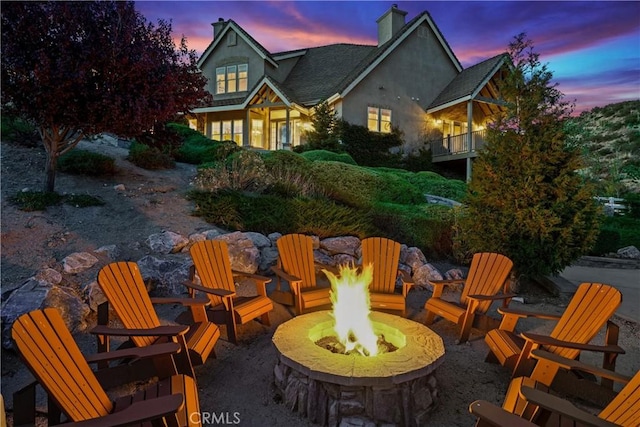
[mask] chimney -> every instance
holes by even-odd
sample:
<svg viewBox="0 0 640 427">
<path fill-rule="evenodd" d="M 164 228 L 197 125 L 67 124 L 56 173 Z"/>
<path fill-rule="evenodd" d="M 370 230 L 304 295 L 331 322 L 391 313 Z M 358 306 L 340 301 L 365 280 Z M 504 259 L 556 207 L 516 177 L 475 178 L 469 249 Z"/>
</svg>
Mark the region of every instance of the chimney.
<svg viewBox="0 0 640 427">
<path fill-rule="evenodd" d="M 382 45 L 391 39 L 405 24 L 405 18 L 408 13 L 399 9 L 397 4 L 392 4 L 391 8 L 376 21 L 378 25 L 378 46 Z"/>
<path fill-rule="evenodd" d="M 217 22 L 212 23 L 213 29 L 213 40 L 215 40 L 216 36 L 220 33 L 223 28 L 225 24 L 225 22 L 224 18 L 220 17 Z"/>
</svg>

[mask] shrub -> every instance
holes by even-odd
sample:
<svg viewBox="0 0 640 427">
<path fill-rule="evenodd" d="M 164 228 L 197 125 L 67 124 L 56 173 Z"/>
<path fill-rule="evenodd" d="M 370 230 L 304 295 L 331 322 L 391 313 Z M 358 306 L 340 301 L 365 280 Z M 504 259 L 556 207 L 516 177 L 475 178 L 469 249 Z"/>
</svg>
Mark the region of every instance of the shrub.
<svg viewBox="0 0 640 427">
<path fill-rule="evenodd" d="M 408 181 L 418 188 L 423 194 L 429 194 L 454 200 L 461 202 L 466 197 L 467 185 L 464 181 L 452 179 L 447 179 L 434 172 L 423 171 L 413 174 L 407 176 Z"/>
<path fill-rule="evenodd" d="M 84 195 L 80 194 L 78 195 L 72 194 L 64 197 L 64 203 L 80 208 L 86 207 L 97 206 L 102 206 L 105 204 L 104 201 L 96 197 L 89 195 Z"/>
<path fill-rule="evenodd" d="M 616 252 L 620 247 L 620 235 L 617 231 L 609 229 L 601 229 L 594 246 L 589 253 L 590 255 L 599 256 L 605 255 L 612 252 Z"/>
<path fill-rule="evenodd" d="M 214 141 L 207 138 L 200 134 L 197 134 L 187 139 L 179 149 L 175 152 L 176 160 L 181 162 L 198 165 L 210 162 L 216 162 L 224 160 L 232 154 L 243 150 L 234 142 L 228 141 L 222 142 Z"/>
<path fill-rule="evenodd" d="M 398 147 L 403 144 L 401 132 L 394 128 L 392 132 L 387 134 L 371 132 L 366 127 L 357 125 L 352 125 L 346 122 L 341 122 L 340 131 L 344 149 L 359 165 L 368 166 L 396 166 L 401 164 L 401 156 L 398 154 L 393 154 L 389 150 L 394 147 Z"/>
<path fill-rule="evenodd" d="M 227 158 L 225 162 L 221 162 L 214 164 L 209 163 L 199 168 L 195 180 L 196 185 L 202 190 L 212 191 L 231 190 L 262 192 L 271 184 L 271 177 L 266 171 L 264 162 L 259 154 L 252 151 L 243 150 Z"/>
<path fill-rule="evenodd" d="M 422 148 L 410 154 L 403 159 L 403 163 L 404 169 L 415 172 L 431 170 L 433 167 L 431 150 L 426 148 Z"/>
<path fill-rule="evenodd" d="M 109 175 L 114 175 L 116 170 L 114 159 L 105 155 L 85 150 L 74 149 L 59 157 L 58 165 L 59 171 L 73 174 L 94 176 Z"/>
<path fill-rule="evenodd" d="M 148 170 L 169 169 L 175 167 L 175 162 L 171 156 L 160 151 L 159 149 L 150 147 L 147 145 L 134 141 L 130 147 L 127 159 L 135 165 Z"/>
<path fill-rule="evenodd" d="M 313 162 L 310 166 L 310 172 L 313 178 L 320 188 L 324 190 L 329 197 L 338 202 L 349 206 L 363 208 L 370 207 L 375 200 L 380 181 L 377 173 L 372 170 L 339 162 Z"/>
<path fill-rule="evenodd" d="M 19 209 L 23 211 L 44 211 L 46 207 L 56 205 L 60 203 L 64 197 L 54 192 L 46 192 L 22 191 L 12 198 L 12 201 L 17 204 Z"/>
<path fill-rule="evenodd" d="M 331 151 L 323 150 L 313 150 L 302 153 L 302 157 L 303 157 L 311 161 L 333 161 L 340 162 L 353 165 L 357 165 L 353 158 L 347 153 L 336 153 Z"/>
<path fill-rule="evenodd" d="M 275 151 L 270 151 L 262 154 L 265 166 L 269 172 L 274 169 L 284 169 L 294 171 L 300 173 L 307 173 L 310 163 L 305 157 L 294 152 L 286 150 L 279 150 Z"/>
<path fill-rule="evenodd" d="M 41 139 L 39 136 L 35 126 L 28 121 L 11 115 L 11 114 L 0 114 L 0 121 L 1 125 L 0 130 L 0 135 L 3 141 L 11 141 L 18 144 L 31 147 L 35 147 L 41 143 Z"/>
<path fill-rule="evenodd" d="M 321 238 L 336 236 L 350 235 L 357 236 L 361 238 L 371 235 L 374 230 L 368 216 L 363 212 L 350 207 L 340 205 L 330 200 L 324 199 L 306 199 L 298 198 L 293 200 L 291 207 L 295 213 L 295 231 L 300 233 L 317 235 Z"/>
</svg>

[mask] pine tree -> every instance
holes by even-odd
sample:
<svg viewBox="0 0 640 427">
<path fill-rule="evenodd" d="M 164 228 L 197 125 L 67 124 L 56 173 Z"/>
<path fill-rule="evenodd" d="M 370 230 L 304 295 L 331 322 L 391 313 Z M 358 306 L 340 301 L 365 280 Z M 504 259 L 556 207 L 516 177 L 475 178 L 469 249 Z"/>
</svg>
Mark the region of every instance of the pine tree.
<svg viewBox="0 0 640 427">
<path fill-rule="evenodd" d="M 541 64 L 531 42 L 524 33 L 515 37 L 509 47 L 512 64 L 511 71 L 501 85 L 501 93 L 508 106 L 488 131 L 487 143 L 476 159 L 470 184 L 466 212 L 461 221 L 462 237 L 471 252 L 491 251 L 503 253 L 513 260 L 516 274 L 528 278 L 557 273 L 591 248 L 596 241 L 599 225 L 599 210 L 593 199 L 593 188 L 576 171 L 582 166 L 579 152 L 566 143 L 562 124 L 572 111 L 572 105 L 562 100 L 564 96 L 551 81 L 553 76 L 546 65 Z"/>
</svg>

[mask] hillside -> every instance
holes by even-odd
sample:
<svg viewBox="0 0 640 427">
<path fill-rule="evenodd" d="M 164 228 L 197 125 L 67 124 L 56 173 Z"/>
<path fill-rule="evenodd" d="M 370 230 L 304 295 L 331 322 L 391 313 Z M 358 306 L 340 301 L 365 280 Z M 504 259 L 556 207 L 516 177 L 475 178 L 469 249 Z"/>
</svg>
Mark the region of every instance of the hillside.
<svg viewBox="0 0 640 427">
<path fill-rule="evenodd" d="M 585 173 L 599 182 L 599 193 L 603 196 L 620 196 L 628 192 L 640 193 L 640 100 L 611 104 L 604 107 L 596 107 L 589 111 L 584 112 L 578 117 L 568 120 L 566 128 L 571 143 L 580 147 L 584 157 L 586 166 Z"/>
</svg>

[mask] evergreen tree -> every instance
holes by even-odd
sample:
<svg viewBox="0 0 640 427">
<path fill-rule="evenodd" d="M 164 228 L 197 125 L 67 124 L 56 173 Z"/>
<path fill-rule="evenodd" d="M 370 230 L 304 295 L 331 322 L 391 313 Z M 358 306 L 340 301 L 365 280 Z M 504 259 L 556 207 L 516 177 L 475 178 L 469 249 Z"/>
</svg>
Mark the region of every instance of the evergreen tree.
<svg viewBox="0 0 640 427">
<path fill-rule="evenodd" d="M 531 42 L 524 33 L 515 37 L 509 47 L 512 64 L 511 71 L 501 85 L 501 93 L 508 106 L 488 131 L 487 144 L 476 159 L 469 189 L 466 213 L 461 221 L 461 236 L 471 252 L 492 251 L 503 253 L 513 260 L 516 274 L 529 278 L 557 273 L 591 248 L 596 241 L 599 225 L 599 210 L 593 199 L 593 188 L 576 173 L 582 164 L 579 152 L 567 143 L 562 124 L 572 111 L 572 105 L 562 100 L 564 96 L 552 82 L 552 72 L 540 62 Z"/>
<path fill-rule="evenodd" d="M 313 131 L 307 132 L 307 148 L 311 150 L 320 150 L 320 149 L 338 152 L 342 151 L 340 148 L 337 112 L 330 107 L 325 100 L 316 107 L 312 120 L 313 126 Z"/>
</svg>

